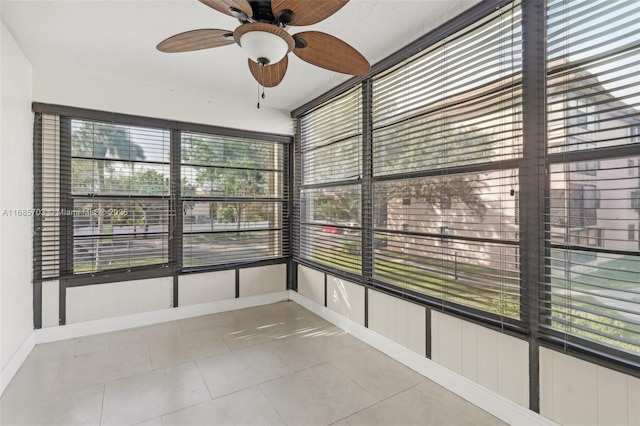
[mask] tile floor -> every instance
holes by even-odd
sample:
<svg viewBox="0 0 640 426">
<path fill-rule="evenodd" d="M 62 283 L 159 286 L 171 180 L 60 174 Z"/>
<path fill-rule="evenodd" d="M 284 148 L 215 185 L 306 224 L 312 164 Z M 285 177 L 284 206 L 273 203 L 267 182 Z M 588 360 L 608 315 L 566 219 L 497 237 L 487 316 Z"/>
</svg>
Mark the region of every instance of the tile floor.
<svg viewBox="0 0 640 426">
<path fill-rule="evenodd" d="M 282 303 L 200 317 L 36 346 L 0 400 L 0 425 L 271 425 L 490 425 L 503 424 L 499 420 L 416 373 L 292 302 Z"/>
</svg>

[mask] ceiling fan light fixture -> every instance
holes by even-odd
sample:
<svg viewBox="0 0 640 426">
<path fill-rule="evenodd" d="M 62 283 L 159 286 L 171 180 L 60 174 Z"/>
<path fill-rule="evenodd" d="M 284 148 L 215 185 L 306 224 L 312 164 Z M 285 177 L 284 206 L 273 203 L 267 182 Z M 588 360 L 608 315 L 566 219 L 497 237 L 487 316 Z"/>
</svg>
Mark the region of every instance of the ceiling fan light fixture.
<svg viewBox="0 0 640 426">
<path fill-rule="evenodd" d="M 261 31 L 251 31 L 242 35 L 240 39 L 240 43 L 247 56 L 254 61 L 265 65 L 278 62 L 287 54 L 289 50 L 288 45 L 284 39 L 277 35 L 269 32 Z"/>
<path fill-rule="evenodd" d="M 280 61 L 294 48 L 295 44 L 293 37 L 287 32 L 277 26 L 265 23 L 257 22 L 246 23 L 238 27 L 234 32 L 234 38 L 237 44 L 244 50 L 246 55 L 253 61 L 263 65 L 274 64 Z"/>
</svg>

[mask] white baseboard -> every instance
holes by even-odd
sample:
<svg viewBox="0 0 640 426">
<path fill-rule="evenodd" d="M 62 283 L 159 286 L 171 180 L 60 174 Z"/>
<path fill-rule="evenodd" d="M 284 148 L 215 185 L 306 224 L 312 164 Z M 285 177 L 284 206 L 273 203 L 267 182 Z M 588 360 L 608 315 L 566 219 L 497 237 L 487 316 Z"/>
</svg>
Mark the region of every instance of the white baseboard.
<svg viewBox="0 0 640 426">
<path fill-rule="evenodd" d="M 35 331 L 35 343 L 38 344 L 74 338 L 144 326 L 194 317 L 263 305 L 289 300 L 289 291 L 281 291 L 272 293 L 205 303 L 123 316 L 103 319 L 55 327 L 39 329 Z"/>
<path fill-rule="evenodd" d="M 0 396 L 1 396 L 20 368 L 34 347 L 36 341 L 35 336 L 35 332 L 31 332 L 29 335 L 3 368 L 0 372 Z"/>
<path fill-rule="evenodd" d="M 290 291 L 290 299 L 307 309 L 403 364 L 505 422 L 514 425 L 557 425 L 553 421 L 518 404 L 422 356 L 389 339 L 384 337 L 329 309 L 316 303 L 294 291 Z"/>
</svg>

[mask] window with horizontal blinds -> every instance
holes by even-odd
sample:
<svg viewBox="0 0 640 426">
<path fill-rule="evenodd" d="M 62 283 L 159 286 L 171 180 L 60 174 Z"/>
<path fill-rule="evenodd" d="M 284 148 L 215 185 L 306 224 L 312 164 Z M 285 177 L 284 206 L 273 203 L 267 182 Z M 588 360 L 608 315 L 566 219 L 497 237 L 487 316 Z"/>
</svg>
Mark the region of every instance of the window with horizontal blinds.
<svg viewBox="0 0 640 426">
<path fill-rule="evenodd" d="M 522 154 L 522 28 L 519 2 L 514 2 L 373 78 L 372 124 L 373 198 L 373 278 L 431 297 L 443 304 L 457 303 L 503 317 L 520 319 L 523 310 L 520 296 L 518 203 L 519 175 L 518 164 Z"/>
<path fill-rule="evenodd" d="M 171 214 L 169 208 L 169 130 L 130 126 L 76 119 L 62 119 L 69 122 L 71 134 L 70 147 L 70 194 L 72 205 L 73 255 L 73 273 L 91 273 L 113 269 L 124 269 L 141 266 L 168 264 L 168 227 Z"/>
<path fill-rule="evenodd" d="M 306 114 L 299 119 L 300 134 L 299 185 L 296 201 L 299 214 L 297 231 L 300 240 L 294 254 L 299 258 L 357 274 L 361 274 L 361 187 L 362 163 L 362 102 L 361 89 L 357 87 Z"/>
<path fill-rule="evenodd" d="M 185 269 L 195 269 L 211 265 L 229 264 L 281 257 L 283 252 L 283 209 L 285 201 L 283 197 L 283 144 L 249 139 L 188 132 L 183 132 L 181 138 L 181 191 L 183 203 L 183 264 Z"/>
<path fill-rule="evenodd" d="M 288 211 L 287 170 L 288 152 L 285 148 L 289 138 L 275 135 L 250 133 L 245 137 L 232 130 L 220 129 L 222 135 L 188 132 L 172 126 L 176 123 L 123 115 L 124 124 L 37 112 L 34 129 L 35 210 L 34 214 L 34 276 L 36 281 L 77 276 L 82 283 L 90 281 L 87 275 L 128 273 L 136 269 L 136 277 L 158 276 L 157 266 L 166 267 L 167 275 L 180 270 L 191 270 L 230 264 L 245 264 L 282 257 L 288 255 L 288 237 L 285 233 L 284 216 Z M 102 116 L 99 112 L 77 110 L 81 116 Z M 179 218 L 175 213 L 175 208 L 182 211 Z"/>
<path fill-rule="evenodd" d="M 603 345 L 622 352 L 640 355 L 640 237 L 634 229 L 640 222 L 640 177 L 637 165 L 640 158 L 638 131 L 640 127 L 640 89 L 637 78 L 640 67 L 640 3 L 619 1 L 550 0 L 548 4 L 548 65 L 547 90 L 549 177 L 548 254 L 540 304 L 544 313 L 540 323 L 546 336 L 563 342 L 582 346 Z"/>
<path fill-rule="evenodd" d="M 59 117 L 45 114 L 37 117 L 37 126 L 40 148 L 40 158 L 35 159 L 35 164 L 40 166 L 39 175 L 40 182 L 34 182 L 40 189 L 40 203 L 36 204 L 35 221 L 35 231 L 36 239 L 35 246 L 40 248 L 40 257 L 35 259 L 36 273 L 36 278 L 57 278 L 60 274 L 60 247 L 62 239 L 60 198 L 59 194 L 61 177 L 60 172 L 60 122 Z"/>
</svg>

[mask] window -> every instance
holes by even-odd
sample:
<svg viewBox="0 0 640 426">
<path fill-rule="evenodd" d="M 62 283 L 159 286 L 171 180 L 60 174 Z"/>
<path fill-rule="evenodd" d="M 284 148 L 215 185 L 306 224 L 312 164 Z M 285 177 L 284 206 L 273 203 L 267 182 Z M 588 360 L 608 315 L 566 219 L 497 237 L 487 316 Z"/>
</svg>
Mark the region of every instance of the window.
<svg viewBox="0 0 640 426">
<path fill-rule="evenodd" d="M 635 190 L 630 192 L 631 209 L 633 209 L 639 212 L 640 214 L 640 190 Z"/>
<path fill-rule="evenodd" d="M 286 136 L 265 135 L 266 140 L 189 132 L 161 127 L 166 121 L 123 116 L 127 124 L 69 117 L 37 112 L 34 135 L 35 201 L 38 211 L 34 220 L 36 256 L 34 262 L 35 280 L 79 277 L 84 276 L 82 283 L 90 282 L 92 275 L 123 273 L 123 280 L 132 279 L 131 271 L 139 277 L 170 275 L 178 271 L 221 265 L 248 263 L 282 257 L 287 250 L 283 227 L 286 204 L 284 188 L 287 177 L 284 170 Z M 81 116 L 103 116 L 98 112 L 79 110 Z M 145 125 L 129 124 L 143 121 Z"/>
<path fill-rule="evenodd" d="M 183 266 L 188 269 L 195 269 L 210 265 L 236 263 L 282 256 L 283 162 L 283 145 L 275 143 L 241 138 L 236 138 L 188 132 L 184 132 L 181 139 L 183 219 Z"/>
<path fill-rule="evenodd" d="M 595 226 L 597 223 L 597 193 L 595 185 L 574 184 L 572 182 L 569 186 L 568 211 L 568 223 L 569 227 L 580 227 Z"/>
<path fill-rule="evenodd" d="M 582 134 L 585 132 L 594 131 L 598 129 L 598 116 L 596 113 L 596 108 L 592 105 L 596 102 L 594 98 L 577 98 L 568 100 L 568 125 L 570 133 Z"/>
<path fill-rule="evenodd" d="M 362 111 L 361 89 L 357 87 L 304 115 L 299 119 L 300 127 L 299 141 L 300 151 L 298 198 L 299 219 L 296 225 L 300 241 L 295 253 L 298 258 L 319 263 L 325 266 L 357 274 L 361 274 L 361 203 Z"/>
<path fill-rule="evenodd" d="M 125 269 L 141 266 L 168 264 L 168 228 L 171 214 L 169 207 L 169 134 L 168 130 L 129 126 L 93 121 L 71 119 L 71 201 L 73 208 L 73 252 L 72 261 L 74 274 L 98 272 L 109 269 Z"/>
<path fill-rule="evenodd" d="M 640 103 L 632 88 L 637 80 L 634 68 L 640 59 L 640 45 L 635 27 L 640 15 L 637 4 L 604 2 L 552 0 L 548 2 L 547 91 L 550 212 L 546 282 L 541 283 L 544 296 L 540 302 L 545 312 L 540 322 L 544 333 L 570 345 L 574 343 L 583 347 L 596 344 L 612 350 L 639 355 L 640 350 L 640 303 L 637 298 L 637 289 L 640 285 L 640 253 L 633 237 L 640 210 L 634 209 L 633 194 L 638 182 L 633 173 L 635 158 L 629 157 L 629 145 L 638 144 L 637 134 L 638 122 L 637 113 Z"/>
<path fill-rule="evenodd" d="M 448 304 L 455 303 L 503 317 L 520 318 L 518 243 L 514 187 L 518 186 L 518 169 L 504 163 L 520 158 L 522 145 L 521 114 L 521 35 L 519 2 L 515 2 L 495 12 L 461 32 L 454 34 L 387 71 L 373 78 L 372 108 L 373 211 L 386 210 L 386 223 L 374 220 L 374 239 L 385 239 L 385 247 L 375 248 L 373 254 L 373 277 L 377 280 Z"/>
<path fill-rule="evenodd" d="M 434 32 L 387 60 L 394 64 L 361 82 L 361 98 L 364 130 L 345 131 L 346 108 L 333 129 L 312 123 L 313 115 L 345 103 L 346 94 L 312 109 L 293 112 L 299 118 L 298 165 L 301 229 L 301 260 L 329 265 L 336 257 L 326 257 L 327 252 L 346 253 L 338 236 L 344 228 L 338 215 L 346 198 L 362 212 L 362 251 L 337 268 L 352 272 L 362 270 L 362 277 L 347 278 L 426 305 L 513 329 L 539 330 L 538 343 L 597 353 L 635 366 L 640 358 L 640 303 L 635 296 L 640 285 L 640 240 L 629 240 L 629 226 L 638 223 L 640 212 L 637 153 L 640 148 L 637 85 L 640 44 L 635 29 L 640 21 L 640 10 L 635 3 L 580 0 L 548 0 L 547 36 L 523 44 L 519 1 L 483 13 L 478 22 Z M 361 150 L 350 159 L 363 161 L 352 174 L 340 169 L 333 180 L 306 161 L 322 162 L 307 144 L 323 133 L 328 147 L 361 136 Z M 523 99 L 522 90 L 538 89 L 545 76 L 529 77 L 546 58 L 546 94 L 529 92 Z M 530 295 L 539 298 L 536 306 L 524 306 Z M 536 106 L 536 99 L 547 98 L 543 109 Z M 523 136 L 523 124 L 533 124 L 528 133 Z M 521 60 L 534 65 L 524 72 Z M 331 93 L 345 93 L 347 83 Z M 537 134 L 545 124 L 546 136 Z M 531 14 L 533 2 L 525 5 Z"/>
</svg>

